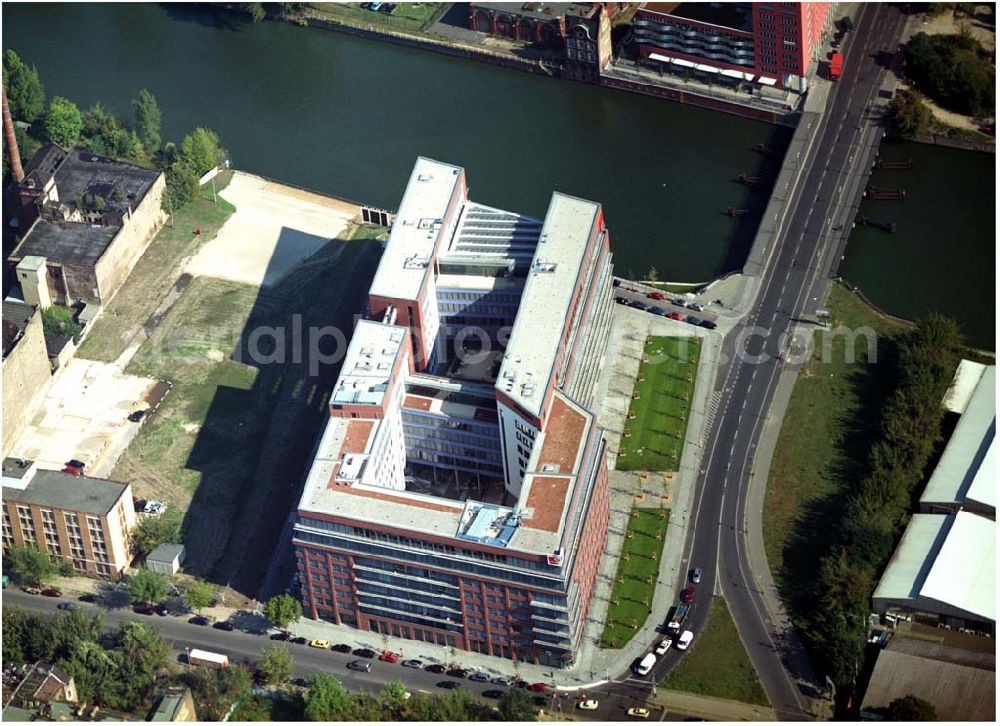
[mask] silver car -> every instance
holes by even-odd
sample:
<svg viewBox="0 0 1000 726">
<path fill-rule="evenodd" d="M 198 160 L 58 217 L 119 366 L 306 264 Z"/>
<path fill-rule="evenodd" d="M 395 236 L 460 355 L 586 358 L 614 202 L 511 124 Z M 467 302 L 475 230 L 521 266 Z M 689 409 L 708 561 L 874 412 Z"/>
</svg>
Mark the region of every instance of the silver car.
<svg viewBox="0 0 1000 726">
<path fill-rule="evenodd" d="M 355 660 L 347 663 L 347 668 L 353 670 L 367 672 L 371 672 L 371 663 L 366 660 Z"/>
</svg>

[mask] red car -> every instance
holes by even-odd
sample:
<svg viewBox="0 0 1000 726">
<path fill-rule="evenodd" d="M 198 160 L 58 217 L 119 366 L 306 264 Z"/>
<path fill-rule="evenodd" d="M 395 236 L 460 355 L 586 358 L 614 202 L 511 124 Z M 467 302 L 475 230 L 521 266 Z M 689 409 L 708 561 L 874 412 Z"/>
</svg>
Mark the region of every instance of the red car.
<svg viewBox="0 0 1000 726">
<path fill-rule="evenodd" d="M 82 476 L 83 472 L 82 468 L 74 466 L 67 466 L 61 471 L 64 473 L 70 474 L 74 476 Z"/>
<path fill-rule="evenodd" d="M 539 693 L 547 693 L 548 687 L 545 683 L 539 682 L 528 685 L 528 690 Z"/>
<path fill-rule="evenodd" d="M 673 312 L 669 312 L 666 317 L 673 320 L 679 321 L 683 321 L 685 318 L 685 316 L 679 313 Z"/>
<path fill-rule="evenodd" d="M 665 300 L 665 296 L 661 293 L 657 292 L 651 292 L 646 295 L 647 298 L 655 300 Z"/>
<path fill-rule="evenodd" d="M 686 604 L 690 604 L 694 601 L 696 592 L 694 587 L 686 587 L 681 593 L 681 601 Z"/>
<path fill-rule="evenodd" d="M 377 658 L 381 661 L 392 663 L 397 663 L 399 659 L 399 655 L 389 651 L 385 651 Z"/>
</svg>

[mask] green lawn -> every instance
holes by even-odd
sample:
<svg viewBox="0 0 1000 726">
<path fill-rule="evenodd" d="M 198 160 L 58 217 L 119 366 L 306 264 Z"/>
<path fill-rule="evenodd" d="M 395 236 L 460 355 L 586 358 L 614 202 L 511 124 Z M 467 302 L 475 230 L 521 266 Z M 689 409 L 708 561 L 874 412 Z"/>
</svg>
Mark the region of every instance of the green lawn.
<svg viewBox="0 0 1000 726">
<path fill-rule="evenodd" d="M 892 384 L 889 360 L 892 348 L 890 337 L 902 326 L 877 314 L 858 297 L 840 285 L 834 286 L 827 308 L 831 309 L 834 327 L 842 325 L 855 331 L 865 325 L 878 333 L 876 365 L 867 363 L 867 340 L 862 336 L 857 337 L 853 362 L 845 362 L 846 336 L 833 336 L 829 363 L 822 360 L 823 331 L 816 331 L 814 357 L 802 367 L 785 416 L 769 474 L 763 517 L 763 535 L 769 563 L 794 622 L 802 625 L 801 615 L 810 607 L 805 595 L 811 590 L 819 558 L 828 551 L 834 531 L 825 525 L 843 505 L 865 463 L 872 437 L 876 434 L 884 393 Z"/>
<path fill-rule="evenodd" d="M 612 593 L 602 640 L 602 648 L 622 648 L 633 636 L 636 630 L 643 625 L 650 611 L 657 580 L 663 543 L 669 519 L 669 509 L 634 508 L 631 513 L 621 556 Z"/>
<path fill-rule="evenodd" d="M 700 352 L 700 337 L 651 337 L 646 343 L 643 359 L 638 372 L 634 393 L 616 467 L 620 470 L 663 471 L 676 471 L 681 458 Z"/>
<path fill-rule="evenodd" d="M 210 182 L 202 189 L 199 197 L 174 213 L 171 221 L 161 228 L 114 297 L 96 322 L 78 351 L 78 357 L 108 362 L 114 361 L 125 349 L 131 339 L 148 320 L 175 282 L 178 263 L 214 236 L 236 208 L 220 196 L 213 203 L 213 188 Z M 228 185 L 233 172 L 223 172 L 214 179 L 216 194 Z M 202 229 L 202 235 L 194 235 L 194 229 Z"/>
<path fill-rule="evenodd" d="M 719 597 L 712 600 L 711 610 L 707 626 L 696 638 L 681 662 L 660 684 L 663 688 L 690 692 L 702 695 L 767 706 L 769 702 L 738 633 L 725 600 Z"/>
</svg>

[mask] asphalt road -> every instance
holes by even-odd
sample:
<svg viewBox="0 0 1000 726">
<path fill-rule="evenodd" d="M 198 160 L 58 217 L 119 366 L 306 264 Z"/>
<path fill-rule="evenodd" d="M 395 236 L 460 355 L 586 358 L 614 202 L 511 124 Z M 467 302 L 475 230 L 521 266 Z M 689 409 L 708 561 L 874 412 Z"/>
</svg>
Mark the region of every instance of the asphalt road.
<svg viewBox="0 0 1000 726">
<path fill-rule="evenodd" d="M 188 649 L 198 648 L 227 655 L 232 663 L 251 663 L 258 660 L 262 649 L 272 644 L 268 636 L 239 630 L 223 631 L 207 626 L 194 625 L 187 622 L 188 616 L 140 616 L 125 608 L 111 609 L 78 603 L 87 613 L 102 613 L 106 627 L 113 628 L 132 620 L 146 623 L 159 630 L 181 663 Z M 307 678 L 319 673 L 331 673 L 349 690 L 379 691 L 387 682 L 402 681 L 410 692 L 445 693 L 438 683 L 457 680 L 444 674 L 438 674 L 373 659 L 371 672 L 356 671 L 346 668 L 349 661 L 360 660 L 357 656 L 288 643 L 288 647 L 294 658 L 296 676 Z M 579 720 L 623 720 L 627 708 L 642 704 L 644 698 L 631 696 L 629 689 L 616 688 L 614 683 L 586 695 L 600 700 L 597 711 L 580 711 L 577 706 L 582 694 L 562 694 L 552 691 L 547 695 L 531 694 L 539 698 L 536 705 L 549 711 L 570 715 Z M 18 606 L 35 612 L 57 613 L 59 603 L 68 602 L 68 598 L 49 598 L 10 588 L 3 592 L 4 607 Z M 505 687 L 497 684 L 472 682 L 467 679 L 460 681 L 463 689 L 489 703 L 496 702 L 483 694 L 488 691 L 505 691 Z M 401 661 L 409 658 L 420 659 L 427 665 L 440 661 L 420 655 L 420 643 L 414 642 L 411 649 L 406 650 Z M 683 720 L 686 716 L 667 712 L 662 708 L 651 708 L 650 720 Z"/>
<path fill-rule="evenodd" d="M 707 619 L 709 594 L 721 592 L 728 602 L 743 641 L 779 719 L 802 719 L 810 716 L 798 682 L 808 683 L 808 674 L 794 672 L 794 664 L 801 661 L 775 631 L 756 585 L 747 552 L 747 528 L 760 527 L 760 522 L 747 522 L 747 490 L 756 446 L 774 396 L 787 342 L 784 337 L 800 316 L 822 305 L 825 282 L 837 253 L 831 219 L 838 204 L 851 201 L 844 188 L 852 165 L 863 163 L 861 154 L 855 159 L 867 104 L 874 95 L 881 70 L 872 59 L 877 50 L 894 50 L 905 20 L 898 9 L 884 4 L 865 4 L 847 48 L 844 75 L 832 88 L 820 130 L 807 159 L 796 197 L 791 201 L 781 236 L 778 240 L 756 301 L 747 317 L 725 338 L 719 388 L 723 396 L 707 445 L 696 487 L 699 494 L 682 571 L 695 566 L 704 567 L 703 581 L 698 587 L 700 600 L 685 627 L 695 633 L 695 645 Z M 677 664 L 682 654 L 672 650 L 655 668 L 658 681 Z M 736 358 L 736 345 L 747 354 Z"/>
</svg>

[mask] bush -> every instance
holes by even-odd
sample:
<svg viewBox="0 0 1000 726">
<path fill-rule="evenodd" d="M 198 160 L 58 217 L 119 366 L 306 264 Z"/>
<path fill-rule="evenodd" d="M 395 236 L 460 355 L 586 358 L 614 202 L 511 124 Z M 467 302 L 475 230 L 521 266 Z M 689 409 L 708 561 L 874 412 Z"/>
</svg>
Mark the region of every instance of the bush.
<svg viewBox="0 0 1000 726">
<path fill-rule="evenodd" d="M 68 308 L 58 305 L 54 305 L 42 311 L 43 336 L 48 340 L 64 336 L 69 336 L 77 343 L 84 327 L 73 319 L 73 312 Z"/>
</svg>

